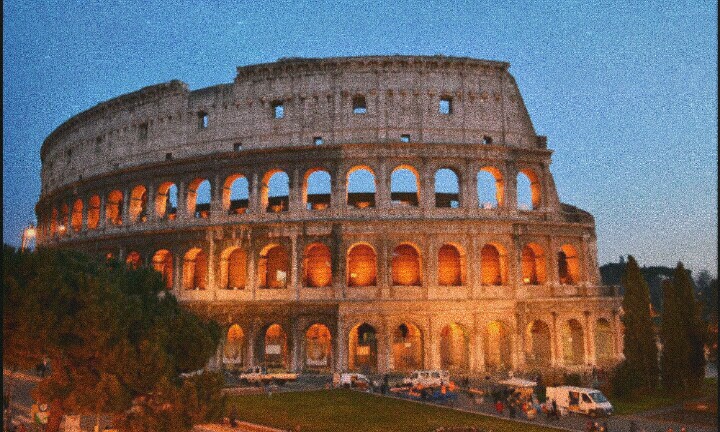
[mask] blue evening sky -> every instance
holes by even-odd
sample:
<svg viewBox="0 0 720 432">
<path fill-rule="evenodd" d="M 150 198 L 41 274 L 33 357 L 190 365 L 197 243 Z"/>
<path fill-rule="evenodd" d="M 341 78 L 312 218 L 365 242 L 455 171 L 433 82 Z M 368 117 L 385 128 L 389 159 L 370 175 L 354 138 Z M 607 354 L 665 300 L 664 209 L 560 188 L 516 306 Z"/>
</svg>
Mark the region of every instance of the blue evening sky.
<svg viewBox="0 0 720 432">
<path fill-rule="evenodd" d="M 25 2 L 13 0 L 3 2 L 4 21 L 3 146 L 3 233 L 5 242 L 18 245 L 22 227 L 34 220 L 34 206 L 40 192 L 40 146 L 45 137 L 66 119 L 100 102 L 145 86 L 176 79 L 189 83 L 191 90 L 233 81 L 236 66 L 275 61 L 280 57 L 316 57 L 403 54 L 465 56 L 509 62 L 538 134 L 547 135 L 549 148 L 554 149 L 552 169 L 561 200 L 590 211 L 596 218 L 600 264 L 617 260 L 620 254 L 634 254 L 642 265 L 674 265 L 679 259 L 696 272 L 704 268 L 717 275 L 717 1 L 590 2 L 582 1 L 432 2 L 207 1 Z"/>
</svg>

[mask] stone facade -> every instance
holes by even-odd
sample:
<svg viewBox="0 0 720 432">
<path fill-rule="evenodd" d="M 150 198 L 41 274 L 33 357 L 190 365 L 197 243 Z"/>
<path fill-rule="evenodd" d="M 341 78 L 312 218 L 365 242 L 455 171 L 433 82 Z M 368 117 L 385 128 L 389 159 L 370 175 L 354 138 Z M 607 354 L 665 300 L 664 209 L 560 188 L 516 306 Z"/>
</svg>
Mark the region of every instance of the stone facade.
<svg viewBox="0 0 720 432">
<path fill-rule="evenodd" d="M 562 367 L 577 369 L 618 361 L 621 355 L 620 299 L 615 288 L 600 286 L 594 223 L 591 214 L 559 201 L 550 169 L 551 157 L 545 138 L 536 134 L 507 63 L 464 58 L 396 56 L 318 59 L 285 59 L 272 63 L 238 68 L 236 81 L 194 91 L 178 80 L 153 86 L 102 103 L 66 121 L 47 138 L 42 147 L 42 192 L 37 207 L 39 247 L 70 247 L 158 269 L 173 294 L 188 307 L 225 325 L 229 335 L 216 360 L 232 367 L 262 364 L 281 369 L 326 371 L 356 369 L 380 372 L 440 367 L 468 371 Z M 518 203 L 518 178 L 526 179 L 530 203 Z M 412 182 L 399 188 L 401 176 Z"/>
</svg>

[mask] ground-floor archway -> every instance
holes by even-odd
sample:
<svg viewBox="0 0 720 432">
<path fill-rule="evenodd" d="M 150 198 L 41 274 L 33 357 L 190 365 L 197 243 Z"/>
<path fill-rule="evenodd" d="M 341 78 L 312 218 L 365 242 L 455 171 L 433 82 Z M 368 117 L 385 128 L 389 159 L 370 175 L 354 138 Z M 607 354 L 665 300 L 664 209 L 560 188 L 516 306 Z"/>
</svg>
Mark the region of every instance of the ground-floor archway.
<svg viewBox="0 0 720 432">
<path fill-rule="evenodd" d="M 227 368 L 234 369 L 240 369 L 244 367 L 245 363 L 246 338 L 243 329 L 237 324 L 233 324 L 228 330 L 223 351 L 223 363 Z"/>
<path fill-rule="evenodd" d="M 535 320 L 527 326 L 525 337 L 525 346 L 526 364 L 530 367 L 549 367 L 551 364 L 551 333 L 547 324 L 540 320 Z"/>
<path fill-rule="evenodd" d="M 486 369 L 493 371 L 496 370 L 505 370 L 512 367 L 512 352 L 510 332 L 508 326 L 500 321 L 493 321 L 487 324 L 484 342 L 484 357 Z"/>
<path fill-rule="evenodd" d="M 584 365 L 584 336 L 582 327 L 578 321 L 574 319 L 570 319 L 563 327 L 562 339 L 563 353 L 563 361 L 566 366 Z"/>
<path fill-rule="evenodd" d="M 330 331 L 327 326 L 317 323 L 310 326 L 305 333 L 305 359 L 304 363 L 306 369 L 317 370 L 328 370 L 332 365 L 332 340 Z"/>
<path fill-rule="evenodd" d="M 279 324 L 272 324 L 265 330 L 263 345 L 263 362 L 265 367 L 269 369 L 276 369 L 289 370 L 289 365 L 288 340 L 287 334 Z"/>
<path fill-rule="evenodd" d="M 350 332 L 349 338 L 348 370 L 358 370 L 368 372 L 372 372 L 377 371 L 377 334 L 375 328 L 367 323 L 363 323 L 354 327 Z"/>
<path fill-rule="evenodd" d="M 459 370 L 467 370 L 469 367 L 469 338 L 463 327 L 456 323 L 452 323 L 442 328 L 440 336 L 440 357 L 442 369 Z"/>
<path fill-rule="evenodd" d="M 410 371 L 423 368 L 423 346 L 422 335 L 418 327 L 411 323 L 403 323 L 394 329 L 393 334 L 392 347 L 393 365 L 393 369 L 397 371 Z"/>
</svg>

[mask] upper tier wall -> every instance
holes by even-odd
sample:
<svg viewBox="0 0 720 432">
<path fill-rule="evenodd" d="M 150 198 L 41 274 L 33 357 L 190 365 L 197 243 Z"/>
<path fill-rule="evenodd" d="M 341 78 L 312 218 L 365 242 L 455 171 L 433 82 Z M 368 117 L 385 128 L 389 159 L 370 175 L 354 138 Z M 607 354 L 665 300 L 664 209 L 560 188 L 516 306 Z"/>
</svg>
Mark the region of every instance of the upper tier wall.
<svg viewBox="0 0 720 432">
<path fill-rule="evenodd" d="M 236 81 L 190 92 L 185 82 L 175 81 L 148 87 L 104 102 L 67 120 L 48 136 L 42 147 L 42 196 L 75 181 L 126 167 L 156 163 L 170 157 L 176 159 L 228 151 L 238 144 L 245 148 L 308 146 L 319 136 L 325 144 L 398 142 L 406 134 L 412 142 L 480 144 L 489 137 L 494 144 L 525 148 L 545 148 L 545 139 L 536 134 L 514 79 L 507 71 L 509 64 L 475 59 L 440 57 L 391 56 L 317 59 L 289 59 L 267 64 L 238 67 Z M 353 98 L 361 95 L 365 98 L 366 114 L 353 113 Z M 440 113 L 440 99 L 450 100 L 449 114 Z M 283 104 L 284 118 L 275 118 L 275 104 Z"/>
</svg>

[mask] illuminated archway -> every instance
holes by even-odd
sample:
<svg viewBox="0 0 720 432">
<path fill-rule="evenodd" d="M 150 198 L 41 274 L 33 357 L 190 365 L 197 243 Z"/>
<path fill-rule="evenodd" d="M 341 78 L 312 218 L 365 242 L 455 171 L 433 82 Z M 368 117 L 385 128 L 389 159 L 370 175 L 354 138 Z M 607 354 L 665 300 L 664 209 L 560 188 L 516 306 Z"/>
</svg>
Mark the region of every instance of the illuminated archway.
<svg viewBox="0 0 720 432">
<path fill-rule="evenodd" d="M 130 252 L 129 252 L 126 258 L 126 266 L 129 268 L 134 270 L 139 268 L 141 266 L 142 262 L 140 253 L 136 251 L 132 251 Z"/>
<path fill-rule="evenodd" d="M 412 286 L 417 286 L 421 285 L 421 274 L 420 255 L 415 247 L 409 244 L 405 243 L 399 245 L 394 249 L 391 263 L 392 273 L 392 279 L 393 285 Z"/>
<path fill-rule="evenodd" d="M 442 286 L 459 286 L 464 285 L 465 281 L 465 256 L 455 245 L 449 244 L 445 244 L 438 250 L 438 284 Z"/>
<path fill-rule="evenodd" d="M 551 363 L 551 335 L 549 327 L 546 323 L 540 320 L 536 320 L 527 325 L 525 336 L 526 360 L 527 365 L 533 367 L 549 367 Z"/>
<path fill-rule="evenodd" d="M 481 283 L 484 285 L 503 285 L 505 282 L 505 275 L 504 254 L 498 245 L 494 244 L 485 244 L 481 250 L 480 258 L 481 264 Z"/>
<path fill-rule="evenodd" d="M 504 183 L 502 175 L 499 169 L 489 166 L 485 166 L 476 174 L 478 202 L 481 208 L 490 209 L 504 206 Z"/>
<path fill-rule="evenodd" d="M 173 255 L 167 250 L 163 249 L 155 252 L 152 259 L 152 263 L 154 270 L 160 273 L 167 289 L 173 289 Z"/>
<path fill-rule="evenodd" d="M 562 246 L 560 252 L 558 252 L 558 272 L 560 283 L 570 285 L 577 284 L 580 280 L 580 269 L 579 260 L 576 249 L 571 245 L 567 244 Z"/>
<path fill-rule="evenodd" d="M 207 266 L 207 257 L 204 251 L 199 248 L 192 248 L 185 255 L 183 265 L 183 287 L 186 289 L 196 289 L 203 290 L 206 288 Z"/>
<path fill-rule="evenodd" d="M 57 208 L 52 208 L 51 212 L 50 227 L 50 234 L 55 236 L 58 232 L 58 212 Z"/>
<path fill-rule="evenodd" d="M 583 328 L 577 320 L 571 318 L 562 328 L 562 335 L 563 357 L 565 365 L 582 365 L 584 361 L 584 339 Z"/>
<path fill-rule="evenodd" d="M 223 363 L 231 368 L 242 368 L 244 364 L 246 344 L 246 338 L 243 329 L 237 324 L 233 324 L 228 330 L 226 337 L 223 353 Z"/>
<path fill-rule="evenodd" d="M 541 200 L 541 189 L 539 180 L 537 175 L 532 169 L 523 169 L 518 173 L 517 180 L 517 199 L 518 209 L 523 210 L 531 210 L 536 209 L 540 206 Z"/>
<path fill-rule="evenodd" d="M 393 205 L 402 206 L 418 206 L 420 198 L 420 188 L 419 175 L 417 171 L 414 167 L 407 165 L 399 165 L 391 172 L 391 201 Z"/>
<path fill-rule="evenodd" d="M 460 206 L 460 193 L 459 178 L 457 174 L 454 170 L 447 168 L 441 168 L 435 172 L 434 180 L 435 202 L 435 207 L 442 208 L 456 208 Z"/>
<path fill-rule="evenodd" d="M 71 221 L 71 225 L 74 232 L 80 232 L 82 228 L 83 201 L 81 199 L 77 199 L 73 204 Z"/>
<path fill-rule="evenodd" d="M 486 335 L 484 343 L 484 349 L 485 365 L 488 370 L 504 370 L 512 367 L 512 356 L 510 332 L 508 328 L 503 322 L 497 321 L 492 321 L 487 324 L 486 329 Z"/>
<path fill-rule="evenodd" d="M 469 370 L 469 338 L 463 327 L 455 322 L 442 328 L 441 332 L 440 345 L 441 369 Z"/>
<path fill-rule="evenodd" d="M 330 286 L 332 282 L 332 272 L 331 253 L 329 248 L 325 245 L 321 243 L 312 243 L 305 248 L 303 264 L 303 285 L 309 287 L 323 287 Z"/>
<path fill-rule="evenodd" d="M 211 187 L 210 182 L 206 179 L 198 178 L 190 182 L 187 189 L 186 198 L 187 213 L 195 217 L 196 218 L 205 219 L 209 218 L 211 194 Z"/>
<path fill-rule="evenodd" d="M 288 211 L 289 207 L 289 195 L 290 181 L 288 175 L 283 171 L 275 169 L 267 172 L 263 177 L 260 190 L 261 202 L 262 207 L 267 212 L 271 212 L 275 213 Z"/>
<path fill-rule="evenodd" d="M 228 177 L 227 177 L 223 185 L 222 198 L 223 209 L 229 214 L 243 214 L 247 211 L 249 203 L 249 186 L 247 178 L 240 174 L 234 174 Z"/>
<path fill-rule="evenodd" d="M 120 190 L 114 190 L 108 194 L 105 207 L 106 220 L 108 224 L 113 225 L 121 225 L 123 221 L 122 220 L 123 194 Z"/>
<path fill-rule="evenodd" d="M 231 247 L 226 249 L 221 253 L 220 286 L 226 289 L 244 289 L 246 285 L 247 275 L 247 255 L 244 249 L 237 247 Z"/>
<path fill-rule="evenodd" d="M 129 207 L 129 212 L 130 220 L 134 223 L 143 222 L 147 222 L 147 189 L 142 185 L 137 185 L 131 192 Z"/>
<path fill-rule="evenodd" d="M 325 370 L 331 367 L 332 363 L 332 340 L 330 331 L 325 325 L 317 323 L 309 327 L 305 334 L 305 367 L 311 369 L 316 369 Z"/>
<path fill-rule="evenodd" d="M 537 243 L 529 243 L 523 248 L 521 256 L 522 283 L 528 285 L 535 285 L 545 283 L 546 276 L 545 273 L 545 257 L 542 249 Z"/>
<path fill-rule="evenodd" d="M 285 288 L 289 282 L 290 276 L 290 259 L 286 250 L 282 245 L 272 244 L 265 247 L 260 254 L 258 264 L 258 284 L 260 288 Z"/>
<path fill-rule="evenodd" d="M 614 363 L 614 335 L 609 321 L 603 318 L 597 320 L 595 328 L 595 349 L 596 363 L 599 365 L 608 365 Z"/>
<path fill-rule="evenodd" d="M 366 244 L 357 244 L 350 247 L 347 256 L 347 284 L 354 287 L 375 286 L 377 273 L 376 262 L 376 254 L 373 248 Z"/>
<path fill-rule="evenodd" d="M 99 223 L 100 217 L 100 211 L 101 201 L 99 195 L 93 195 L 89 200 L 88 204 L 87 221 L 87 225 L 88 229 L 97 229 Z"/>
<path fill-rule="evenodd" d="M 362 208 L 375 207 L 376 203 L 376 182 L 374 173 L 368 166 L 356 166 L 349 170 L 347 176 L 347 204 L 357 208 Z"/>
<path fill-rule="evenodd" d="M 410 371 L 423 368 L 423 343 L 421 331 L 413 323 L 401 323 L 393 332 L 392 348 L 393 364 L 394 370 L 399 371 Z"/>
<path fill-rule="evenodd" d="M 307 210 L 322 210 L 328 208 L 331 202 L 331 177 L 328 171 L 320 169 L 313 169 L 305 172 L 303 192 L 303 202 Z"/>
<path fill-rule="evenodd" d="M 350 332 L 349 337 L 349 345 L 348 370 L 359 370 L 369 372 L 373 372 L 377 370 L 377 336 L 375 328 L 367 323 L 363 323 L 354 327 Z"/>
<path fill-rule="evenodd" d="M 283 329 L 279 324 L 272 324 L 267 329 L 265 333 L 263 350 L 264 356 L 264 364 L 267 369 L 278 369 L 287 370 L 289 367 L 288 344 L 287 335 Z"/>
<path fill-rule="evenodd" d="M 173 182 L 165 182 L 158 187 L 155 199 L 155 211 L 157 217 L 163 220 L 174 220 L 177 215 L 178 188 Z"/>
</svg>

